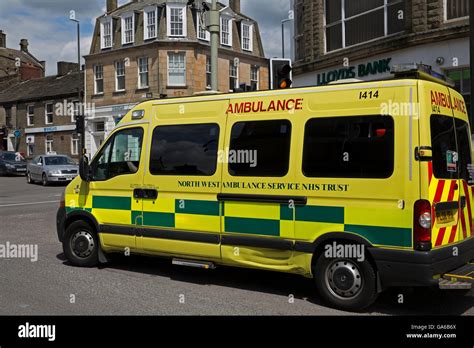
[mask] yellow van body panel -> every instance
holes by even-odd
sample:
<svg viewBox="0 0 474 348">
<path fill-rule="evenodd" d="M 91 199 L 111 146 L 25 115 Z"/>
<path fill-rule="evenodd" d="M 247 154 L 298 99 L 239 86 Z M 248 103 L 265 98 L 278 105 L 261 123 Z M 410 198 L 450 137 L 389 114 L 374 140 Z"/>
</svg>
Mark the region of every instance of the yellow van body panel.
<svg viewBox="0 0 474 348">
<path fill-rule="evenodd" d="M 428 119 L 432 113 L 431 91 L 449 94 L 462 101 L 461 96 L 447 87 L 427 81 L 404 79 L 286 90 L 148 101 L 138 105 L 124 117 L 114 133 L 126 128 L 143 127 L 144 133 L 139 172 L 133 175 L 123 175 L 108 181 L 84 183 L 78 177 L 66 188 L 66 204 L 68 211 L 87 210 L 102 225 L 130 228 L 130 234 L 99 233 L 103 251 L 120 251 L 127 247 L 138 253 L 212 261 L 220 264 L 312 275 L 313 252 L 294 247 L 299 243 L 308 247 L 329 233 L 342 240 L 355 236 L 375 248 L 405 251 L 413 251 L 413 208 L 416 201 L 424 199 L 434 202 L 439 180 L 433 177 L 429 164 L 415 159 L 415 148 L 432 145 Z M 227 150 L 233 126 L 241 121 L 289 120 L 291 127 L 291 147 L 288 173 L 282 177 L 234 177 L 229 172 L 227 163 L 218 162 L 213 176 L 158 176 L 150 173 L 150 157 L 153 134 L 157 127 L 198 124 L 216 124 L 219 128 L 219 151 Z M 393 171 L 388 178 L 309 178 L 302 173 L 305 126 L 312 119 L 333 117 L 380 116 L 392 118 L 395 130 Z M 463 241 L 466 237 L 454 230 L 452 241 L 451 234 L 439 237 L 442 230 L 450 230 L 459 224 L 460 217 L 456 215 L 454 221 L 445 225 L 435 222 L 432 234 L 433 241 L 442 240 L 438 248 Z M 233 195 L 281 197 L 273 202 L 239 201 L 219 198 Z M 134 188 L 148 188 L 158 191 L 157 199 L 134 199 Z M 459 200 L 459 191 L 452 198 L 448 187 L 442 193 L 441 200 Z M 133 110 L 144 110 L 144 120 L 132 120 Z M 466 113 L 456 110 L 453 117 L 467 121 Z M 466 221 L 468 236 L 472 237 L 473 219 Z M 466 193 L 474 203 L 472 189 L 468 186 Z M 453 109 L 441 107 L 440 113 L 449 114 Z M 293 198 L 306 200 L 304 204 L 292 202 Z M 233 244 L 235 240 L 245 240 L 244 244 Z M 260 243 L 279 247 L 259 247 Z"/>
</svg>

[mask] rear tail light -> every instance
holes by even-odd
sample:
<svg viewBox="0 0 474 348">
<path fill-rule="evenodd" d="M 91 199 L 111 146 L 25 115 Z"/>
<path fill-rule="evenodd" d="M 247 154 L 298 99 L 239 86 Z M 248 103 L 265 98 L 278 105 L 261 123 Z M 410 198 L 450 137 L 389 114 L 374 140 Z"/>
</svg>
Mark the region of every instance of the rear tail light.
<svg viewBox="0 0 474 348">
<path fill-rule="evenodd" d="M 429 201 L 425 200 L 419 200 L 415 202 L 414 209 L 413 234 L 414 232 L 414 244 L 415 250 L 424 251 L 431 250 L 432 246 L 431 242 L 432 220 L 432 214 L 431 205 Z"/>
</svg>

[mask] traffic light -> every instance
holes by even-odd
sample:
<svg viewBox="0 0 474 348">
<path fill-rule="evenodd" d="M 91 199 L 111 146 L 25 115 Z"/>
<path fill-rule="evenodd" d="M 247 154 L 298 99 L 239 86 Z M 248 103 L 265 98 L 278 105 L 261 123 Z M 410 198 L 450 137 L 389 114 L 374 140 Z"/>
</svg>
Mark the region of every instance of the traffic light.
<svg viewBox="0 0 474 348">
<path fill-rule="evenodd" d="M 271 59 L 270 63 L 271 71 L 270 70 L 271 82 L 270 80 L 271 89 L 277 90 L 278 89 L 286 89 L 291 87 L 293 82 L 292 79 L 292 63 L 291 59 Z"/>
<path fill-rule="evenodd" d="M 85 129 L 85 121 L 84 117 L 80 116 L 76 116 L 75 118 L 76 128 L 76 132 L 79 134 L 83 134 Z"/>
</svg>

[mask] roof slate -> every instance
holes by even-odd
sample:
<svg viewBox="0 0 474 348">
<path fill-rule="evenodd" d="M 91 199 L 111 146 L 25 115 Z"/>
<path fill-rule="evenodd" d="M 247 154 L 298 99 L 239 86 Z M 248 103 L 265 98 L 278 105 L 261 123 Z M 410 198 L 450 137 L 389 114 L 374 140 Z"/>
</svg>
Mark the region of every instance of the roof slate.
<svg viewBox="0 0 474 348">
<path fill-rule="evenodd" d="M 51 98 L 68 95 L 73 95 L 77 92 L 78 78 L 79 80 L 78 72 L 74 72 L 61 76 L 49 76 L 42 78 L 27 80 L 9 87 L 3 91 L 0 91 L 0 104 L 10 103 L 14 102 L 39 100 Z M 83 90 L 83 71 L 81 74 L 81 90 Z"/>
</svg>

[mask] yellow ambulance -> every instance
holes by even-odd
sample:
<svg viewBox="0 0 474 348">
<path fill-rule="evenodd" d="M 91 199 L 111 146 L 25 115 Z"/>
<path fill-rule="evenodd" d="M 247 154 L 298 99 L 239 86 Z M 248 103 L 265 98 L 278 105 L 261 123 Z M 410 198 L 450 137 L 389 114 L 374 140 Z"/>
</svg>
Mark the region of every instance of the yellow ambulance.
<svg viewBox="0 0 474 348">
<path fill-rule="evenodd" d="M 57 217 L 57 232 L 67 258 L 73 265 L 89 267 L 107 261 L 107 254 L 125 252 L 168 257 L 174 264 L 206 268 L 223 265 L 293 273 L 313 278 L 320 297 L 333 307 L 358 311 L 373 303 L 378 293 L 391 286 L 438 286 L 442 288 L 470 288 L 474 269 L 473 206 L 471 135 L 466 104 L 460 94 L 424 66 L 403 65 L 394 68 L 394 78 L 381 81 L 341 83 L 326 86 L 145 101 L 133 108 L 116 127 L 90 162 L 85 157 L 81 160 L 80 175 L 67 186 Z"/>
</svg>

